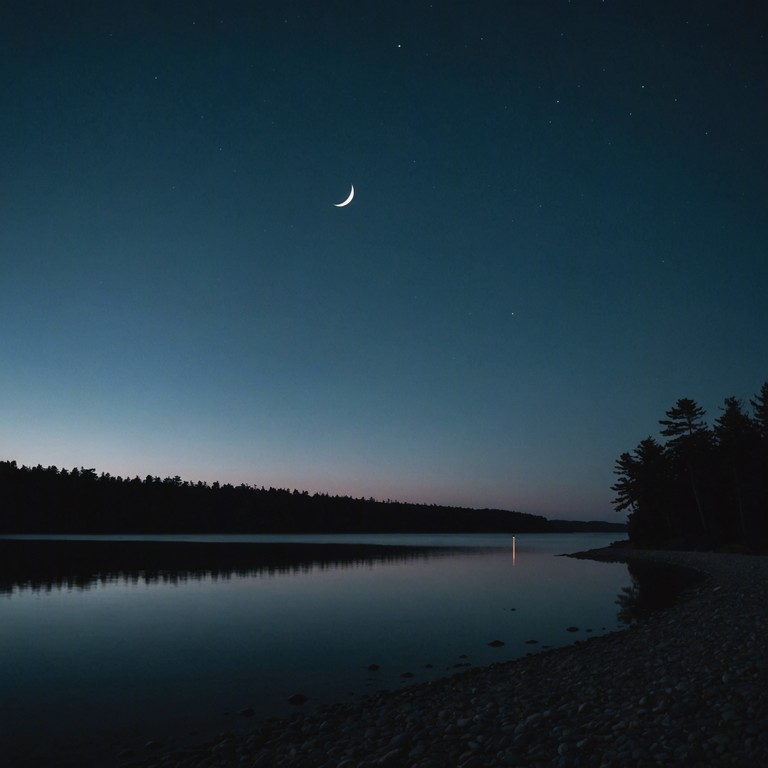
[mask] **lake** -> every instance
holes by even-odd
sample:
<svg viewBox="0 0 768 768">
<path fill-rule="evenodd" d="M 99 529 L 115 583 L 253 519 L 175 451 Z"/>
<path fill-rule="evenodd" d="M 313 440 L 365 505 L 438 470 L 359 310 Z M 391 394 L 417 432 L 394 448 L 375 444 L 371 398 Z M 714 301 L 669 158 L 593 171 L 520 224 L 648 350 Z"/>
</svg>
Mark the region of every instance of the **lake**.
<svg viewBox="0 0 768 768">
<path fill-rule="evenodd" d="M 145 744 L 154 739 L 169 748 L 203 741 L 222 731 L 246 729 L 265 717 L 287 715 L 302 708 L 287 701 L 297 692 L 308 698 L 303 708 L 412 684 L 611 631 L 622 626 L 617 600 L 633 583 L 626 565 L 577 560 L 556 555 L 607 545 L 617 534 L 547 534 L 516 536 L 514 556 L 511 535 L 417 535 L 0 537 L 0 735 L 6 766 L 119 766 L 121 751 L 147 755 Z"/>
</svg>

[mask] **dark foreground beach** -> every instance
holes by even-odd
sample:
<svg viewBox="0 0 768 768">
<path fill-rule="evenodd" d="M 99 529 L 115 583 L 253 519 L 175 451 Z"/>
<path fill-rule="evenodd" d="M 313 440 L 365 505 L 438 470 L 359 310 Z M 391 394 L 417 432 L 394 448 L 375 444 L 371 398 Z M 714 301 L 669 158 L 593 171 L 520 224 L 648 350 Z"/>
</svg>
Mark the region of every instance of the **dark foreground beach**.
<svg viewBox="0 0 768 768">
<path fill-rule="evenodd" d="M 768 766 L 768 557 L 727 554 L 622 550 L 610 548 L 578 554 L 589 559 L 638 563 L 653 561 L 688 567 L 706 575 L 672 607 L 656 613 L 630 629 L 395 692 L 380 693 L 357 702 L 321 707 L 286 720 L 268 722 L 247 735 L 226 736 L 197 748 L 157 756 L 149 761 L 124 761 L 124 765 L 170 768 L 300 766 L 310 768 L 367 768 L 372 765 L 399 768 L 482 768 L 486 766 L 731 766 Z"/>
</svg>

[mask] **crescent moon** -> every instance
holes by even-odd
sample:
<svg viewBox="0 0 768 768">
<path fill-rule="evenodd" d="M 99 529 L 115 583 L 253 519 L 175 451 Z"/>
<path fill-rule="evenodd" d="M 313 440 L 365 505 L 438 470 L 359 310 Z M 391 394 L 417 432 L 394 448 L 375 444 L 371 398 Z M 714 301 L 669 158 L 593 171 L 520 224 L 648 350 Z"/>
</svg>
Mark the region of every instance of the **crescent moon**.
<svg viewBox="0 0 768 768">
<path fill-rule="evenodd" d="M 354 197 L 355 192 L 353 184 L 351 186 L 351 190 L 349 195 L 346 200 L 333 206 L 337 207 L 343 207 L 347 205 L 351 202 Z"/>
</svg>

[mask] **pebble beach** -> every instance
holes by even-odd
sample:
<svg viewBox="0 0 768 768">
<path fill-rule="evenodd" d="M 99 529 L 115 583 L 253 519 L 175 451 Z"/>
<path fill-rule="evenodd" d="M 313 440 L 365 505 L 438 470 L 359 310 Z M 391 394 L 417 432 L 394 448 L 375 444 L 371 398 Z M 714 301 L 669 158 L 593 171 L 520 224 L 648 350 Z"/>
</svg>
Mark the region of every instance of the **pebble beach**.
<svg viewBox="0 0 768 768">
<path fill-rule="evenodd" d="M 627 629 L 431 682 L 346 703 L 323 706 L 256 726 L 250 734 L 224 735 L 204 745 L 144 759 L 127 759 L 120 764 L 137 768 L 373 768 L 480 768 L 495 766 L 539 766 L 615 768 L 665 766 L 768 766 L 768 557 L 718 553 L 655 551 L 608 548 L 574 555 L 595 560 L 636 563 L 652 561 L 693 569 L 703 576 L 680 596 L 672 607 L 657 612 Z"/>
</svg>

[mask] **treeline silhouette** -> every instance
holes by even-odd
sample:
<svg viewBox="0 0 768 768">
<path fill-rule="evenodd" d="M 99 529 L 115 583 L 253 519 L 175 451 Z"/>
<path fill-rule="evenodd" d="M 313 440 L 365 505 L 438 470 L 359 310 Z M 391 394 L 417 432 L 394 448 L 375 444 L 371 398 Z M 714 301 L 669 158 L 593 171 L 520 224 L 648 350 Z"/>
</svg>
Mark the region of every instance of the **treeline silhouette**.
<svg viewBox="0 0 768 768">
<path fill-rule="evenodd" d="M 0 533 L 305 533 L 378 532 L 549 532 L 548 521 L 542 516 L 495 509 L 475 509 L 366 499 L 252 486 L 183 481 L 179 476 L 162 479 L 153 476 L 124 478 L 106 473 L 97 474 L 94 468 L 66 469 L 20 466 L 14 461 L 2 461 L 0 465 Z"/>
<path fill-rule="evenodd" d="M 636 544 L 710 548 L 735 548 L 751 551 L 766 551 L 768 543 L 768 385 L 767 381 L 754 399 L 750 400 L 751 412 L 735 397 L 726 397 L 720 414 L 711 428 L 705 421 L 705 411 L 692 399 L 679 399 L 660 422 L 663 444 L 651 437 L 642 440 L 633 451 L 623 453 L 616 463 L 617 482 L 611 487 L 617 494 L 614 505 L 618 511 L 628 510 L 628 531 L 630 540 Z"/>
</svg>

